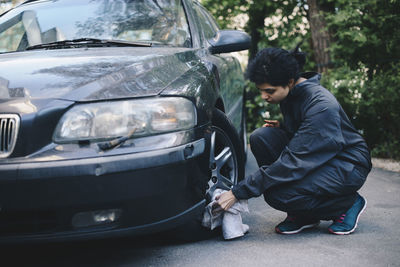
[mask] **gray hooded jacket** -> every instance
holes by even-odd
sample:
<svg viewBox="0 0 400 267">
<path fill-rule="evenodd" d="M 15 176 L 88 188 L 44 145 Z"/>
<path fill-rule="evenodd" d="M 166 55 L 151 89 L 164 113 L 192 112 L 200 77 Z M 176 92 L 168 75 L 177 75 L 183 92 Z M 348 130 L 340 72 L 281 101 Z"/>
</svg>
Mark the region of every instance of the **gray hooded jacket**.
<svg viewBox="0 0 400 267">
<path fill-rule="evenodd" d="M 301 76 L 308 79 L 298 84 L 290 91 L 288 95 L 279 105 L 284 118 L 281 128 L 287 132 L 290 140 L 276 161 L 268 166 L 262 166 L 254 173 L 233 187 L 232 191 L 237 199 L 246 199 L 259 196 L 268 189 L 274 186 L 302 179 L 315 169 L 320 167 L 334 158 L 366 168 L 369 172 L 371 168 L 371 162 L 369 150 L 364 140 L 354 127 L 336 99 L 329 91 L 320 85 L 321 75 L 316 73 L 305 73 Z"/>
</svg>

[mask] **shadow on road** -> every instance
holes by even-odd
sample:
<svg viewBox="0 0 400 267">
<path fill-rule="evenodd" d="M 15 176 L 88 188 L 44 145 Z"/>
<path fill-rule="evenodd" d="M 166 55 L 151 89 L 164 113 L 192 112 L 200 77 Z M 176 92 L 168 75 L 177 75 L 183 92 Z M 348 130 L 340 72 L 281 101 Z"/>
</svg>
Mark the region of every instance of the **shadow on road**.
<svg viewBox="0 0 400 267">
<path fill-rule="evenodd" d="M 187 244 L 188 241 L 184 241 L 172 238 L 168 233 L 159 234 L 144 236 L 125 238 L 97 240 L 77 242 L 19 245 L 0 246 L 0 253 L 2 261 L 10 264 L 9 266 L 105 266 L 113 266 L 118 265 L 131 264 L 140 259 L 153 257 L 153 252 L 164 247 L 173 245 L 178 246 Z"/>
</svg>

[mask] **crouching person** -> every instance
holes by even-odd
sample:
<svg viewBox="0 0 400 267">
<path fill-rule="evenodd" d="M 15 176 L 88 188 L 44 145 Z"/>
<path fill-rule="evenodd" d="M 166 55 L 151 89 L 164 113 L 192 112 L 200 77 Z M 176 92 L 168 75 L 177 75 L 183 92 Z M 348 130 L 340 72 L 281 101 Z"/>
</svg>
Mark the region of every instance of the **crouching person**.
<svg viewBox="0 0 400 267">
<path fill-rule="evenodd" d="M 366 206 L 366 199 L 357 192 L 364 183 L 371 168 L 370 154 L 366 143 L 351 123 L 339 103 L 331 93 L 320 85 L 320 73 L 300 73 L 305 61 L 305 54 L 300 52 L 297 47 L 293 52 L 277 48 L 268 48 L 261 50 L 249 64 L 246 77 L 256 84 L 263 99 L 272 104 L 279 104 L 283 117 L 282 125 L 277 121 L 266 121 L 264 127 L 255 130 L 250 138 L 251 149 L 260 168 L 235 186 L 229 191 L 221 195 L 218 200 L 218 205 L 225 210 L 229 209 L 237 200 L 246 199 L 263 195 L 266 202 L 274 208 L 287 213 L 287 218 L 276 226 L 275 231 L 282 234 L 294 234 L 319 224 L 320 220 L 333 220 L 328 229 L 333 234 L 350 234 L 356 229 L 359 217 Z"/>
</svg>

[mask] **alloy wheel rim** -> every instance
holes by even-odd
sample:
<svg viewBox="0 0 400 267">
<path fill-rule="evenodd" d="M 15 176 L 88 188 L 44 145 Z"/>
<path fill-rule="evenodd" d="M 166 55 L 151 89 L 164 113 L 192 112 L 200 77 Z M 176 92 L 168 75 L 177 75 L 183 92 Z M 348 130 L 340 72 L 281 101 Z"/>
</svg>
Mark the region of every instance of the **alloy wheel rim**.
<svg viewBox="0 0 400 267">
<path fill-rule="evenodd" d="M 237 157 L 233 145 L 231 141 L 224 131 L 217 127 L 213 126 L 212 130 L 210 146 L 210 156 L 209 160 L 210 178 L 207 185 L 207 193 L 211 198 L 215 189 L 219 188 L 225 190 L 230 190 L 233 185 L 237 183 L 238 173 L 238 166 Z"/>
</svg>

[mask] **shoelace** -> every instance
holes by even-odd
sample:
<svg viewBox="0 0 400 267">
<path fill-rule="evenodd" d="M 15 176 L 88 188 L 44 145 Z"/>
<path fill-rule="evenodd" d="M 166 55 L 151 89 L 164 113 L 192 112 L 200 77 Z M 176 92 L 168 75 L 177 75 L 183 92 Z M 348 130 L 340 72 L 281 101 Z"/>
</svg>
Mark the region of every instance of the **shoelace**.
<svg viewBox="0 0 400 267">
<path fill-rule="evenodd" d="M 335 220 L 335 222 L 342 223 L 343 223 L 344 219 L 346 215 L 347 214 L 342 214 L 340 217 Z"/>
</svg>

